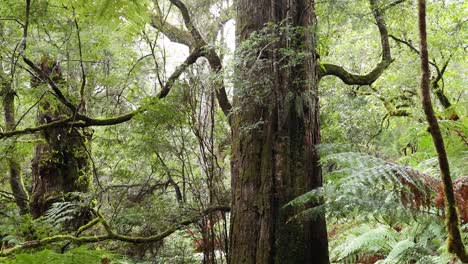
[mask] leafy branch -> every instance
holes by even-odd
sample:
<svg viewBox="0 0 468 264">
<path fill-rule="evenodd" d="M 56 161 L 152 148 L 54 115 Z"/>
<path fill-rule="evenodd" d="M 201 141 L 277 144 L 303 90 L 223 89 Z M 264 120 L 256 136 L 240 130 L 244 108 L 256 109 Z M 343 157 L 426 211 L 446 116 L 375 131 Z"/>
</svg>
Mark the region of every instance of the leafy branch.
<svg viewBox="0 0 468 264">
<path fill-rule="evenodd" d="M 428 63 L 434 67 L 436 71 L 436 75 L 430 81 L 430 86 L 432 91 L 437 97 L 441 105 L 446 109 L 450 108 L 452 105 L 450 101 L 443 91 L 443 84 L 440 88 L 439 82 L 442 80 L 443 82 L 443 76 L 446 70 L 451 59 L 451 55 L 443 64 L 441 68 L 434 60 L 428 60 Z M 388 36 L 398 43 L 403 44 L 416 54 L 420 56 L 420 52 L 411 42 L 411 41 L 399 38 L 393 35 Z M 460 119 L 455 112 L 455 116 L 451 119 L 456 120 Z"/>
<path fill-rule="evenodd" d="M 183 227 L 194 223 L 198 221 L 203 217 L 211 213 L 219 211 L 222 212 L 228 212 L 231 207 L 219 205 L 207 208 L 202 212 L 191 217 L 189 217 L 171 226 L 162 232 L 154 235 L 145 237 L 137 236 L 130 236 L 119 234 L 113 231 L 111 227 L 99 211 L 95 211 L 97 217 L 79 228 L 75 235 L 68 234 L 64 235 L 57 235 L 37 240 L 29 241 L 11 248 L 4 250 L 0 252 L 0 257 L 3 257 L 13 255 L 25 250 L 37 248 L 59 242 L 65 242 L 65 241 L 79 245 L 82 244 L 96 243 L 108 240 L 120 241 L 124 242 L 137 244 L 154 242 L 162 240 Z M 78 236 L 83 232 L 100 223 L 106 232 L 104 235 L 82 236 Z"/>
</svg>

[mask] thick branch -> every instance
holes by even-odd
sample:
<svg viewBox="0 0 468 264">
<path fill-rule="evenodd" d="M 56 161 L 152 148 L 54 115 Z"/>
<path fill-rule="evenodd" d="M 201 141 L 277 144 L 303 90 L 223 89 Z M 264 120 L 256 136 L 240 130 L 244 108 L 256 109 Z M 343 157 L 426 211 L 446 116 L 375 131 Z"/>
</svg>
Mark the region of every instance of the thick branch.
<svg viewBox="0 0 468 264">
<path fill-rule="evenodd" d="M 171 3 L 175 5 L 180 11 L 184 20 L 185 26 L 189 29 L 190 33 L 180 29 L 163 21 L 162 17 L 157 15 L 152 15 L 152 26 L 156 28 L 173 41 L 189 46 L 192 50 L 203 51 L 202 56 L 206 57 L 212 70 L 219 74 L 222 70 L 222 63 L 219 56 L 208 44 L 203 38 L 197 28 L 194 26 L 187 8 L 184 3 L 178 0 L 171 0 Z M 226 116 L 230 113 L 232 107 L 229 101 L 224 84 L 221 82 L 215 87 L 219 87 L 216 91 L 217 100 L 223 112 Z"/>
<path fill-rule="evenodd" d="M 197 42 L 200 48 L 204 49 L 204 56 L 207 58 L 211 68 L 217 73 L 220 73 L 222 70 L 222 63 L 220 58 L 217 53 L 213 50 L 203 38 L 197 28 L 193 25 L 187 8 L 183 2 L 178 0 L 170 0 L 174 5 L 178 7 L 183 17 L 185 25 L 189 30 L 191 32 L 192 36 Z M 228 116 L 230 112 L 232 107 L 228 99 L 224 84 L 222 82 L 216 86 L 220 87 L 216 91 L 217 100 L 224 114 Z"/>
<path fill-rule="evenodd" d="M 170 0 L 170 2 L 176 6 L 180 11 L 181 13 L 186 27 L 190 32 L 192 36 L 195 40 L 197 42 L 204 41 L 200 33 L 197 28 L 193 25 L 190 15 L 187 8 L 183 2 L 179 0 Z"/>
<path fill-rule="evenodd" d="M 215 87 L 219 87 L 216 91 L 216 96 L 220 107 L 225 115 L 228 116 L 231 111 L 232 107 L 231 103 L 229 101 L 225 87 L 223 82 L 219 80 L 219 84 Z M 209 49 L 206 53 L 205 57 L 206 57 L 209 63 L 211 68 L 218 74 L 222 72 L 222 63 L 220 58 L 216 52 L 212 49 Z"/>
<path fill-rule="evenodd" d="M 392 62 L 390 47 L 388 37 L 388 32 L 385 21 L 384 16 L 384 11 L 377 6 L 377 0 L 369 0 L 370 2 L 372 13 L 375 19 L 377 26 L 379 30 L 382 52 L 382 57 L 381 62 L 377 64 L 375 68 L 369 73 L 365 75 L 361 75 L 353 74 L 349 72 L 342 67 L 337 65 L 331 64 L 319 64 L 318 66 L 319 78 L 329 75 L 335 76 L 341 79 L 345 83 L 349 85 L 370 85 L 376 81 L 389 66 Z"/>
<path fill-rule="evenodd" d="M 335 76 L 341 79 L 345 84 L 352 85 L 370 85 L 375 82 L 388 67 L 391 63 L 391 61 L 381 61 L 372 71 L 365 75 L 352 74 L 340 66 L 332 64 L 322 64 L 320 70 L 322 74 L 320 75 L 321 77 L 329 75 Z"/>
<path fill-rule="evenodd" d="M 95 219 L 78 230 L 84 230 L 94 225 L 99 221 L 107 232 L 105 235 L 100 235 L 77 237 L 73 235 L 57 235 L 39 240 L 29 241 L 25 243 L 0 252 L 0 256 L 9 256 L 27 249 L 37 248 L 58 242 L 68 241 L 75 244 L 84 244 L 101 242 L 107 240 L 114 240 L 136 244 L 145 243 L 149 243 L 159 241 L 165 238 L 183 227 L 199 221 L 204 216 L 216 211 L 227 212 L 231 209 L 227 206 L 214 206 L 203 211 L 202 213 L 190 218 L 188 218 L 175 224 L 164 231 L 158 234 L 146 237 L 137 237 L 118 234 L 112 231 L 111 228 L 105 219 L 99 214 L 97 220 Z"/>
<path fill-rule="evenodd" d="M 187 46 L 190 47 L 194 46 L 195 42 L 193 38 L 190 33 L 173 25 L 166 22 L 163 18 L 163 17 L 158 14 L 152 14 L 151 19 L 151 26 L 155 28 L 164 33 L 164 35 L 168 38 L 173 42 L 179 43 Z"/>
</svg>

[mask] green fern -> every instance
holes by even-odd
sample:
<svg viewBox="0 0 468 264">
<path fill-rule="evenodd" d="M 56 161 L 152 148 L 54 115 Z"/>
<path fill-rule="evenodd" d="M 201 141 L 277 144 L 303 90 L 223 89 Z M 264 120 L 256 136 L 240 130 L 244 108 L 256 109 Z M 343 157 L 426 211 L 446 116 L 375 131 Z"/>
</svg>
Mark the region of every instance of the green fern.
<svg viewBox="0 0 468 264">
<path fill-rule="evenodd" d="M 438 180 L 411 167 L 397 164 L 368 154 L 356 152 L 349 152 L 332 153 L 333 148 L 328 145 L 326 151 L 322 151 L 322 166 L 330 171 L 325 174 L 326 180 L 326 186 L 309 192 L 290 201 L 286 206 L 291 206 L 303 210 L 292 218 L 296 219 L 302 217 L 313 217 L 319 210 L 310 209 L 310 204 L 323 204 L 327 208 L 329 217 L 339 217 L 357 215 L 362 216 L 368 214 L 371 218 L 380 217 L 387 218 L 386 222 L 390 222 L 394 219 L 400 221 L 404 220 L 411 221 L 414 214 L 424 213 L 429 214 L 438 214 L 438 209 L 434 206 L 432 199 L 438 187 Z"/>
<path fill-rule="evenodd" d="M 53 203 L 49 209 L 46 212 L 44 216 L 44 221 L 50 223 L 58 228 L 68 221 L 73 220 L 80 211 L 80 206 L 75 203 L 71 202 L 67 202 L 59 202 Z"/>
<path fill-rule="evenodd" d="M 79 247 L 66 252 L 67 253 L 62 254 L 48 249 L 32 253 L 24 253 L 16 255 L 13 259 L 6 259 L 1 263 L 10 264 L 48 264 L 52 263 L 57 264 L 80 264 L 103 263 L 103 259 L 113 260 L 112 263 L 124 263 L 122 262 L 114 262 L 119 260 L 119 256 L 110 253 L 106 251 L 100 250 L 91 250 L 86 247 Z"/>
<path fill-rule="evenodd" d="M 349 146 L 338 146 L 326 145 L 321 147 L 322 162 L 326 183 L 324 187 L 313 190 L 291 201 L 287 205 L 298 209 L 298 213 L 289 220 L 309 219 L 318 216 L 326 209 L 329 223 L 335 223 L 330 239 L 331 253 L 331 260 L 337 263 L 357 263 L 361 262 L 386 264 L 393 263 L 447 263 L 450 258 L 444 247 L 446 235 L 442 218 L 438 209 L 432 201 L 440 183 L 437 179 L 410 166 L 403 165 L 361 152 L 349 151 Z M 350 229 L 337 231 L 344 226 L 352 227 Z M 346 233 L 345 237 L 335 234 Z M 311 208 L 315 203 L 320 205 Z"/>
<path fill-rule="evenodd" d="M 340 263 L 358 263 L 359 260 L 368 256 L 383 255 L 387 254 L 391 248 L 390 244 L 396 241 L 397 236 L 394 230 L 384 226 L 381 226 L 363 233 L 364 234 L 349 237 L 344 243 L 334 249 L 331 253 L 332 261 Z"/>
</svg>

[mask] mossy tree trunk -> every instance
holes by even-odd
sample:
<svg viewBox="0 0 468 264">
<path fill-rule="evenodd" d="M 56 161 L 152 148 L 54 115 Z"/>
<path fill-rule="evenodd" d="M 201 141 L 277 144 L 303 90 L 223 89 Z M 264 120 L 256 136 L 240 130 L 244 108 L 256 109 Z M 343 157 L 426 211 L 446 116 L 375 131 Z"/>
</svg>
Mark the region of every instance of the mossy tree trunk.
<svg viewBox="0 0 468 264">
<path fill-rule="evenodd" d="M 251 34 L 266 27 L 266 23 L 272 22 L 283 26 L 274 28 L 271 35 L 274 39 L 269 39 L 257 49 L 251 61 L 238 55 L 242 61 L 237 67 L 238 80 L 236 87 L 232 117 L 232 134 L 233 138 L 232 161 L 232 181 L 233 197 L 231 226 L 230 263 L 234 264 L 265 263 L 329 263 L 326 226 L 324 214 L 320 213 L 316 218 L 299 221 L 289 221 L 298 211 L 283 206 L 294 198 L 311 190 L 322 186 L 322 178 L 316 146 L 320 143 L 319 110 L 317 89 L 318 83 L 316 68 L 317 62 L 313 29 L 316 23 L 313 1 L 301 0 L 239 0 L 237 4 L 237 33 L 239 48 L 248 43 L 253 46 L 258 45 L 258 41 L 250 41 L 256 36 Z"/>
<path fill-rule="evenodd" d="M 426 0 L 418 0 L 418 15 L 420 42 L 421 74 L 421 96 L 422 104 L 433 140 L 434 145 L 437 152 L 446 204 L 445 212 L 446 224 L 448 235 L 448 251 L 457 255 L 460 260 L 464 263 L 468 263 L 468 255 L 466 252 L 460 232 L 459 225 L 456 202 L 450 172 L 449 164 L 444 142 L 437 119 L 434 112 L 431 99 L 429 86 L 430 82 L 429 60 L 427 42 L 426 17 Z"/>
<path fill-rule="evenodd" d="M 70 193 L 83 193 L 88 191 L 90 183 L 89 157 L 87 148 L 89 139 L 89 136 L 81 129 L 70 126 L 59 126 L 57 127 L 49 127 L 41 132 L 42 143 L 37 144 L 35 151 L 35 155 L 32 163 L 33 187 L 31 201 L 31 210 L 33 217 L 37 217 L 41 216 L 48 210 L 52 203 L 59 201 L 69 201 L 78 198 L 74 195 L 70 195 Z M 67 116 L 73 116 L 73 112 L 52 96 L 40 102 L 38 113 L 38 125 L 46 124 Z M 60 86 L 64 86 L 60 66 L 48 58 L 43 58 L 40 65 L 41 70 L 48 75 L 56 83 Z M 34 78 L 31 85 L 35 89 L 48 89 L 43 81 Z"/>
<path fill-rule="evenodd" d="M 6 154 L 9 168 L 9 175 L 10 187 L 21 215 L 27 214 L 29 211 L 29 196 L 24 186 L 22 177 L 21 166 L 17 158 L 16 143 L 13 141 Z M 14 130 L 16 124 L 15 115 L 15 92 L 12 88 L 12 84 L 10 78 L 5 73 L 1 64 L 0 65 L 0 89 L 3 96 L 3 107 L 6 131 L 10 131 Z"/>
</svg>

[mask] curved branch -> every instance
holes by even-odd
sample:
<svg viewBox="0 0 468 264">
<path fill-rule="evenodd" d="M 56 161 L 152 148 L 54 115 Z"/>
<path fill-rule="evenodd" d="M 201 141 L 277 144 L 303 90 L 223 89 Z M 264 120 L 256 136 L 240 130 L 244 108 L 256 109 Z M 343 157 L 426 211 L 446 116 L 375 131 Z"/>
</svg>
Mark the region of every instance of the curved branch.
<svg viewBox="0 0 468 264">
<path fill-rule="evenodd" d="M 5 132 L 0 132 L 0 139 L 21 135 L 35 133 L 52 127 L 67 126 L 79 127 L 106 126 L 114 125 L 126 122 L 132 119 L 138 114 L 146 111 L 146 108 L 142 107 L 138 107 L 137 109 L 129 113 L 115 117 L 109 118 L 92 118 L 78 113 L 73 117 L 66 117 L 62 119 L 53 121 L 49 123 L 35 127 Z M 202 51 L 198 49 L 192 52 L 186 59 L 171 75 L 159 94 L 153 98 L 161 99 L 167 96 L 175 82 L 189 66 L 196 62 L 199 57 L 201 57 Z M 32 61 L 28 60 L 43 76 L 52 88 L 58 89 L 57 85 L 36 66 Z M 76 109 L 62 94 L 62 97 L 58 97 L 63 99 L 62 103 L 66 104 L 70 109 Z M 73 113 L 77 113 L 74 110 Z"/>
<path fill-rule="evenodd" d="M 170 0 L 170 2 L 176 6 L 180 11 L 181 13 L 186 27 L 190 32 L 195 41 L 201 43 L 199 42 L 204 42 L 204 41 L 200 33 L 197 28 L 193 25 L 189 12 L 186 6 L 182 1 L 178 0 Z"/>
<path fill-rule="evenodd" d="M 0 252 L 0 257 L 10 256 L 26 249 L 30 249 L 37 248 L 58 242 L 68 241 L 75 244 L 80 244 L 95 243 L 110 240 L 114 240 L 136 244 L 156 242 L 162 240 L 183 227 L 199 221 L 204 216 L 217 211 L 226 212 L 230 211 L 230 207 L 226 206 L 214 206 L 204 210 L 203 212 L 195 216 L 188 218 L 177 223 L 158 234 L 146 237 L 132 236 L 122 235 L 114 232 L 106 221 L 98 211 L 98 217 L 78 229 L 83 231 L 95 225 L 99 222 L 104 228 L 107 234 L 103 235 L 99 235 L 78 237 L 73 235 L 57 235 L 39 240 L 29 241 L 25 243 Z"/>
<path fill-rule="evenodd" d="M 320 78 L 328 75 L 332 75 L 337 77 L 341 79 L 345 84 L 352 85 L 370 85 L 375 82 L 388 67 L 391 63 L 391 61 L 386 61 L 384 60 L 377 64 L 375 68 L 370 72 L 368 74 L 364 75 L 353 74 L 344 69 L 343 67 L 332 64 L 324 64 L 320 65 Z"/>
<path fill-rule="evenodd" d="M 379 30 L 382 52 L 382 57 L 381 62 L 377 64 L 375 68 L 372 71 L 365 75 L 352 74 L 340 66 L 332 64 L 318 64 L 318 69 L 319 79 L 325 76 L 331 75 L 335 76 L 339 78 L 345 83 L 349 85 L 370 85 L 376 81 L 389 66 L 393 60 L 391 56 L 391 52 L 389 42 L 389 36 L 385 21 L 384 14 L 384 10 L 380 9 L 377 5 L 377 0 L 369 0 L 372 12 Z"/>
<path fill-rule="evenodd" d="M 192 49 L 197 50 L 201 50 L 202 52 L 201 56 L 204 56 L 208 61 L 211 69 L 215 71 L 215 73 L 220 73 L 223 68 L 221 59 L 217 53 L 213 49 L 203 38 L 198 29 L 194 25 L 192 21 L 188 10 L 186 6 L 182 1 L 178 0 L 171 0 L 169 1 L 178 8 L 182 15 L 186 28 L 190 31 L 192 39 L 196 42 L 191 45 L 187 45 Z M 222 81 L 215 86 L 219 88 L 216 89 L 216 96 L 220 107 L 225 115 L 228 116 L 231 111 L 232 107 L 231 103 L 229 101 L 225 87 Z M 167 36 L 172 35 L 177 32 L 181 35 L 186 33 L 180 30 L 176 31 L 173 26 L 169 26 L 165 28 L 163 27 L 157 28 L 160 30 Z M 165 32 L 164 29 L 168 29 Z"/>
</svg>

